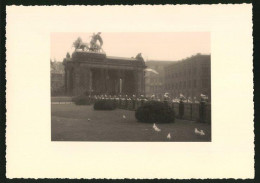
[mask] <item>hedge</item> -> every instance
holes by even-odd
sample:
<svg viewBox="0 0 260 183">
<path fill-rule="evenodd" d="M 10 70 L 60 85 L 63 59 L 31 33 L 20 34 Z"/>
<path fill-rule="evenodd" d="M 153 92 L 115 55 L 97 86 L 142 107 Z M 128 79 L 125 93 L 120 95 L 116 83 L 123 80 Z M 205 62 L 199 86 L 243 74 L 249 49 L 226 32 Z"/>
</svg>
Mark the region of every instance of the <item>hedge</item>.
<svg viewBox="0 0 260 183">
<path fill-rule="evenodd" d="M 146 102 L 140 107 L 136 110 L 135 115 L 136 119 L 140 122 L 151 123 L 171 123 L 175 121 L 175 114 L 173 108 L 168 105 L 168 104 L 158 101 L 149 101 L 147 102 Z"/>
<path fill-rule="evenodd" d="M 77 105 L 90 105 L 91 103 L 91 99 L 89 97 L 82 95 L 72 98 L 72 101 Z"/>
<path fill-rule="evenodd" d="M 114 110 L 116 107 L 115 103 L 113 102 L 115 101 L 109 100 L 97 100 L 94 104 L 94 110 Z"/>
</svg>

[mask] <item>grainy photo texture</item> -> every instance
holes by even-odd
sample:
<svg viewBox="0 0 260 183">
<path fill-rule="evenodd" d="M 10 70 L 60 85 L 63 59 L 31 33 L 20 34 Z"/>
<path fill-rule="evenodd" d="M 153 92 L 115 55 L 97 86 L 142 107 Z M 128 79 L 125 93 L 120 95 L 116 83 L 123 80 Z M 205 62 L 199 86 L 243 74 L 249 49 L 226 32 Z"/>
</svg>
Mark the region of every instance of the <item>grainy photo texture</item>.
<svg viewBox="0 0 260 183">
<path fill-rule="evenodd" d="M 210 42 L 210 32 L 176 32 L 154 33 L 112 33 L 100 32 L 88 33 L 51 33 L 51 56 L 50 60 L 51 72 L 51 141 L 147 141 L 184 142 L 211 141 L 211 65 Z"/>
</svg>

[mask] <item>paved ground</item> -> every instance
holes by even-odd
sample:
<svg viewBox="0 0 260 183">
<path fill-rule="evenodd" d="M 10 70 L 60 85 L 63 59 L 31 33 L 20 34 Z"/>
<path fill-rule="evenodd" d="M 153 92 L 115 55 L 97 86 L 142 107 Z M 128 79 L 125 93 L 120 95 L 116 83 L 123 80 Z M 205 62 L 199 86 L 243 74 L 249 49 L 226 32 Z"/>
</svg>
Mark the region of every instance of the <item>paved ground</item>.
<svg viewBox="0 0 260 183">
<path fill-rule="evenodd" d="M 137 122 L 134 115 L 134 111 L 131 111 L 119 109 L 112 111 L 95 111 L 92 106 L 77 106 L 73 104 L 52 104 L 51 107 L 51 128 L 52 141 L 207 141 L 211 141 L 211 127 L 209 124 L 205 124 L 189 121 L 176 119 L 175 123 L 165 124 L 156 124 L 162 131 L 158 133 L 154 131 L 151 124 Z M 194 133 L 194 128 L 203 129 L 205 133 L 205 136 L 199 136 Z M 166 135 L 171 132 L 172 140 L 167 140 Z M 125 114 L 126 119 L 122 118 Z"/>
</svg>

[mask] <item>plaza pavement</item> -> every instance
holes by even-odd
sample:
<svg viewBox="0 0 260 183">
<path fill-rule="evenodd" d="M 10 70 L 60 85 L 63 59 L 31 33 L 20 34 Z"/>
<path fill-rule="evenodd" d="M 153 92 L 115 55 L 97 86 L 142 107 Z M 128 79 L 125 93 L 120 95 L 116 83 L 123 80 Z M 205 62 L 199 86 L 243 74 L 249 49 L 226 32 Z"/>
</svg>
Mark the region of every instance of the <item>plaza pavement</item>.
<svg viewBox="0 0 260 183">
<path fill-rule="evenodd" d="M 200 123 L 191 121 L 175 119 L 175 123 L 163 124 L 156 124 L 161 130 L 161 132 L 155 132 L 153 128 L 153 124 L 145 123 L 141 123 L 136 120 L 135 117 L 134 111 L 119 109 L 111 111 L 95 111 L 92 106 L 78 106 L 74 104 L 51 104 L 51 137 L 52 141 L 124 141 L 148 141 L 183 142 L 192 142 L 203 141 L 207 142 L 211 141 L 211 124 Z M 205 136 L 201 136 L 193 132 L 195 128 L 205 131 Z M 171 139 L 166 138 L 168 133 L 171 133 Z M 125 115 L 125 120 L 123 117 Z"/>
</svg>

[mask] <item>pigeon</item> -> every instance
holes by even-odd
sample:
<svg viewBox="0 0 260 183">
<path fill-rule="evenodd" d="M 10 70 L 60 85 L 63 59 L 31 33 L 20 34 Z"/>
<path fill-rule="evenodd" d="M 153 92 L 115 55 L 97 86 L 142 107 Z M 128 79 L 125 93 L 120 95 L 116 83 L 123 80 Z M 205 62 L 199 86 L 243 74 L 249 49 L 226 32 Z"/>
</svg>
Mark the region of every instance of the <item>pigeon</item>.
<svg viewBox="0 0 260 183">
<path fill-rule="evenodd" d="M 195 134 L 199 134 L 200 132 L 196 127 L 195 130 Z"/>
<path fill-rule="evenodd" d="M 169 133 L 168 132 L 167 139 L 171 139 L 171 134 Z"/>
<path fill-rule="evenodd" d="M 203 130 L 199 131 L 196 127 L 195 130 L 195 134 L 197 134 L 202 136 L 206 135 L 205 134 Z"/>
<path fill-rule="evenodd" d="M 123 115 L 123 118 L 126 119 L 126 117 L 127 116 Z"/>
<path fill-rule="evenodd" d="M 155 124 L 155 122 L 153 126 L 153 127 L 156 132 L 160 132 L 162 130 L 158 128 Z"/>
</svg>

